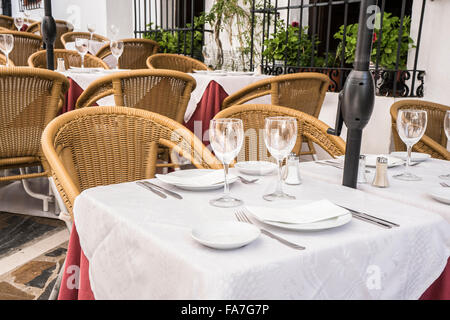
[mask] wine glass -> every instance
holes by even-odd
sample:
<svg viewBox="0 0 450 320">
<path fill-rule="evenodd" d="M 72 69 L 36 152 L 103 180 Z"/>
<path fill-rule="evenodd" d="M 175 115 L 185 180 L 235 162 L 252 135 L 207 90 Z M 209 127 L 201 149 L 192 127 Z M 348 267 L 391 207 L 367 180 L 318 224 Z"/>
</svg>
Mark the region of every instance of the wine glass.
<svg viewBox="0 0 450 320">
<path fill-rule="evenodd" d="M 122 54 L 124 50 L 124 45 L 123 41 L 119 41 L 113 40 L 110 43 L 110 47 L 112 55 L 116 58 L 117 62 L 116 69 L 119 69 L 119 59 Z"/>
<path fill-rule="evenodd" d="M 84 58 L 88 51 L 89 47 L 89 39 L 81 38 L 76 38 L 75 41 L 75 46 L 77 50 L 81 57 L 81 68 L 84 69 Z"/>
<path fill-rule="evenodd" d="M 117 38 L 119 31 L 118 27 L 113 24 L 113 25 L 110 26 L 111 40 L 117 40 Z"/>
<path fill-rule="evenodd" d="M 87 28 L 90 34 L 90 40 L 93 40 L 93 35 L 96 29 L 96 25 L 91 23 L 88 23 L 87 26 Z"/>
<path fill-rule="evenodd" d="M 14 18 L 14 23 L 16 27 L 19 30 L 17 31 L 21 31 L 22 28 L 24 24 L 24 18 L 21 16 L 17 16 L 15 17 Z"/>
<path fill-rule="evenodd" d="M 229 187 L 227 177 L 229 165 L 238 154 L 241 149 L 243 142 L 244 133 L 242 120 L 238 119 L 213 119 L 210 123 L 209 133 L 210 143 L 213 150 L 216 156 L 224 165 L 224 192 L 222 196 L 216 199 L 210 200 L 210 204 L 217 207 L 235 207 L 243 204 L 242 200 L 230 196 Z"/>
<path fill-rule="evenodd" d="M 448 141 L 450 141 L 450 111 L 447 111 L 445 116 L 444 119 L 444 127 L 445 133 L 447 137 Z M 450 179 L 450 174 L 447 174 L 445 175 L 438 176 L 442 179 Z"/>
<path fill-rule="evenodd" d="M 265 119 L 264 139 L 267 148 L 271 154 L 278 162 L 278 180 L 275 192 L 263 196 L 264 199 L 268 201 L 283 200 L 288 200 L 295 199 L 295 197 L 284 193 L 282 189 L 282 165 L 283 161 L 290 153 L 295 145 L 297 138 L 297 119 L 290 117 L 270 117 Z"/>
<path fill-rule="evenodd" d="M 427 125 L 427 112 L 423 110 L 403 109 L 398 112 L 397 126 L 397 130 L 400 137 L 407 147 L 407 159 L 405 171 L 403 174 L 394 175 L 394 178 L 402 180 L 411 181 L 417 181 L 421 180 L 421 178 L 409 172 L 410 168 L 411 160 L 411 153 L 413 145 L 417 143 L 421 139 L 425 132 Z"/>
<path fill-rule="evenodd" d="M 14 39 L 13 35 L 9 34 L 0 34 L 0 49 L 4 54 L 6 58 L 6 65 L 8 68 L 9 64 L 9 53 L 13 50 L 14 44 Z"/>
</svg>

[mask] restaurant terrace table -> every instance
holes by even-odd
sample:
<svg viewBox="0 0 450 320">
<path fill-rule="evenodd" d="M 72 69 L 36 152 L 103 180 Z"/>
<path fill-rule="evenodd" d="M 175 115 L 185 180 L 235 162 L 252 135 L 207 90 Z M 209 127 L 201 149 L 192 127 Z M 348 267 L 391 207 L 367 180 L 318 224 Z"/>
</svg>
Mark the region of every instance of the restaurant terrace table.
<svg viewBox="0 0 450 320">
<path fill-rule="evenodd" d="M 223 101 L 227 96 L 244 87 L 259 80 L 269 77 L 265 75 L 244 75 L 230 72 L 226 75 L 204 74 L 190 74 L 196 80 L 197 84 L 196 88 L 192 93 L 185 115 L 185 125 L 201 139 L 209 127 L 209 122 L 220 110 Z M 66 102 L 63 108 L 63 112 L 74 110 L 77 99 L 88 86 L 94 81 L 107 74 L 103 73 L 92 73 L 92 74 L 68 72 L 63 73 L 69 78 L 70 86 L 68 93 L 66 95 Z M 98 105 L 115 105 L 113 97 L 112 96 L 99 100 Z M 255 99 L 255 102 L 270 103 L 270 97 Z"/>
<path fill-rule="evenodd" d="M 254 242 L 240 249 L 224 251 L 207 248 L 196 242 L 189 236 L 192 228 L 206 221 L 235 221 L 234 213 L 237 208 L 223 209 L 210 206 L 208 200 L 220 194 L 222 190 L 202 192 L 185 191 L 169 187 L 183 196 L 184 200 L 162 199 L 132 182 L 86 189 L 76 200 L 74 206 L 75 226 L 70 239 L 65 271 L 59 299 L 191 299 L 411 299 L 448 297 L 448 285 L 435 279 L 448 280 L 442 274 L 450 254 L 450 225 L 441 215 L 414 205 L 415 195 L 410 196 L 411 205 L 362 190 L 351 189 L 305 173 L 301 186 L 285 186 L 285 191 L 296 196 L 296 201 L 281 203 L 269 203 L 262 200 L 262 195 L 274 189 L 275 176 L 264 176 L 257 184 L 245 185 L 238 181 L 231 186 L 232 194 L 244 200 L 246 205 L 287 206 L 325 198 L 336 204 L 360 210 L 397 223 L 401 227 L 387 229 L 355 219 L 343 226 L 327 230 L 311 232 L 295 232 L 268 226 L 264 227 L 291 241 L 306 247 L 303 251 L 294 250 L 262 235 Z M 323 168 L 313 164 L 307 164 L 312 167 L 317 166 L 316 174 L 326 175 L 337 168 Z M 76 271 L 80 276 L 80 287 L 70 285 Z M 373 285 L 370 277 L 379 272 L 379 285 Z"/>
</svg>

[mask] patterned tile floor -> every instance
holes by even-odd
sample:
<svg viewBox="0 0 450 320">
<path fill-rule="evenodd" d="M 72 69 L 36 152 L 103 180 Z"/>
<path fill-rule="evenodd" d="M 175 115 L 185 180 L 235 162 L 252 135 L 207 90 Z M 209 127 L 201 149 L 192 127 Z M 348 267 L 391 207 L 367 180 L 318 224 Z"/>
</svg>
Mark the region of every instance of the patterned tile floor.
<svg viewBox="0 0 450 320">
<path fill-rule="evenodd" d="M 3 274 L 0 274 L 0 300 L 17 300 L 48 299 L 66 255 L 67 241 L 48 251 L 35 254 L 36 257 L 21 265 Z M 66 227 L 63 221 L 53 219 L 36 217 L 0 212 L 0 264 L 8 258 L 28 250 L 33 246 L 59 232 L 63 231 Z"/>
</svg>

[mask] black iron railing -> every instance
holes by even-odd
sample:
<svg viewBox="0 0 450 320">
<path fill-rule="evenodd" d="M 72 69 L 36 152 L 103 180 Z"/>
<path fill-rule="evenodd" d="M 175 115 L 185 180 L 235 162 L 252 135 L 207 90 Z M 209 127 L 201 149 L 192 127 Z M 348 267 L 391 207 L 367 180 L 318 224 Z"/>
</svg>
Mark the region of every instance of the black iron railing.
<svg viewBox="0 0 450 320">
<path fill-rule="evenodd" d="M 204 32 L 203 23 L 197 18 L 204 12 L 204 0 L 134 0 L 134 33 L 136 38 L 146 38 L 158 41 L 161 45 L 160 51 L 168 53 L 177 53 L 187 55 L 201 59 L 202 55 L 203 38 Z"/>
<path fill-rule="evenodd" d="M 328 74 L 332 82 L 329 91 L 339 92 L 352 68 L 357 32 L 357 11 L 361 0 L 343 0 L 339 1 L 325 0 L 286 0 L 287 5 L 279 6 L 279 0 L 255 0 L 252 12 L 252 16 L 262 18 L 262 48 L 257 48 L 252 45 L 252 55 L 255 49 L 263 52 L 261 64 L 265 73 L 274 75 L 299 72 L 312 71 Z M 424 77 L 426 71 L 417 69 L 420 44 L 426 0 L 422 0 L 420 19 L 417 38 L 414 42 L 409 35 L 411 19 L 412 0 L 391 1 L 379 0 L 377 9 L 374 13 L 375 32 L 373 45 L 371 69 L 376 83 L 377 95 L 401 97 L 423 97 Z M 408 64 L 408 53 L 411 48 L 415 48 L 414 62 Z M 413 67 L 408 69 L 408 65 Z"/>
<path fill-rule="evenodd" d="M 28 10 L 40 9 L 42 6 L 42 0 L 19 0 L 19 11 L 23 12 L 25 9 Z"/>
</svg>

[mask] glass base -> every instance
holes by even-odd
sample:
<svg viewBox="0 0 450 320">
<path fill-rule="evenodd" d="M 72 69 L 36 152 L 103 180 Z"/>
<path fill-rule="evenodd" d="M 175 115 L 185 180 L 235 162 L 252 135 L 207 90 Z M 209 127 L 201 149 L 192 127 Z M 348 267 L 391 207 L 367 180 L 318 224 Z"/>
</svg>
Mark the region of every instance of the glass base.
<svg viewBox="0 0 450 320">
<path fill-rule="evenodd" d="M 400 180 L 409 181 L 418 181 L 422 180 L 422 178 L 415 175 L 411 173 L 401 173 L 403 174 L 394 175 L 393 177 Z"/>
<path fill-rule="evenodd" d="M 263 199 L 267 201 L 286 200 L 295 200 L 296 198 L 297 197 L 293 196 L 287 194 L 283 192 L 273 192 L 275 193 L 265 195 L 264 194 Z"/>
<path fill-rule="evenodd" d="M 442 179 L 446 180 L 450 180 L 450 174 L 446 174 L 448 175 L 440 175 L 439 178 Z"/>
<path fill-rule="evenodd" d="M 217 207 L 228 208 L 235 207 L 243 205 L 244 202 L 242 200 L 235 198 L 232 197 L 228 195 L 223 195 L 222 197 L 215 199 L 210 200 L 209 203 L 213 206 Z"/>
</svg>

